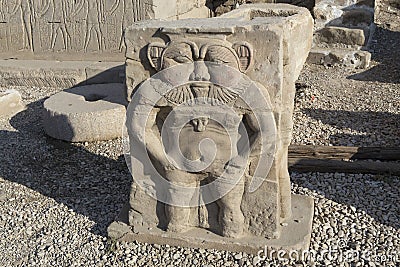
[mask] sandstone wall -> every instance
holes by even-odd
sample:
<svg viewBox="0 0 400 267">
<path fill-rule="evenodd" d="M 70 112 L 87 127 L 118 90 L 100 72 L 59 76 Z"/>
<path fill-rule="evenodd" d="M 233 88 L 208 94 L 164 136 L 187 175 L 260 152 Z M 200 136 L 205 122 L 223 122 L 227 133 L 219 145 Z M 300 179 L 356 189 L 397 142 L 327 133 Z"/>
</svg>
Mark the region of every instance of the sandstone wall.
<svg viewBox="0 0 400 267">
<path fill-rule="evenodd" d="M 85 60 L 110 60 L 115 61 L 124 59 L 125 47 L 122 36 L 125 29 L 136 21 L 158 18 L 172 20 L 187 16 L 196 17 L 208 17 L 209 13 L 205 5 L 205 0 L 114 0 L 27 0 L 0 0 L 0 59 L 14 58 L 23 59 L 31 58 L 40 59 Z"/>
</svg>

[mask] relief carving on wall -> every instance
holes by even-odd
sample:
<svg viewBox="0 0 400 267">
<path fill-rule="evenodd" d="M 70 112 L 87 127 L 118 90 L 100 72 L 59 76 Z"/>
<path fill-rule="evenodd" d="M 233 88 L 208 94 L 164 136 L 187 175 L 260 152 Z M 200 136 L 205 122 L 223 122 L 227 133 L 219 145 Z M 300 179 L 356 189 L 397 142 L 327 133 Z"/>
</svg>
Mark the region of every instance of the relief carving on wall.
<svg viewBox="0 0 400 267">
<path fill-rule="evenodd" d="M 118 53 L 124 50 L 123 34 L 126 28 L 136 21 L 150 18 L 151 3 L 146 0 L 115 0 L 109 1 L 101 0 L 0 0 L 0 52 L 17 52 L 21 51 L 42 52 L 87 52 L 91 53 L 106 52 Z"/>
</svg>

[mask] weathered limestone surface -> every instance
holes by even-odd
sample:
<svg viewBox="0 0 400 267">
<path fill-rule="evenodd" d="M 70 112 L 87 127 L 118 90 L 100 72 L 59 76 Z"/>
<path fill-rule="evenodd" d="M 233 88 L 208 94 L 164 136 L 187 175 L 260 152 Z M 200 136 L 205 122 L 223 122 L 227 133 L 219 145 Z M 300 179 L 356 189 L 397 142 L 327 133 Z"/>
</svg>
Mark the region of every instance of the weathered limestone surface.
<svg viewBox="0 0 400 267">
<path fill-rule="evenodd" d="M 24 59 L 28 58 L 43 59 L 86 60 L 105 60 L 112 61 L 123 60 L 125 47 L 123 40 L 123 34 L 126 28 L 136 21 L 156 18 L 174 20 L 181 16 L 208 17 L 207 8 L 204 0 L 197 0 L 193 1 L 185 0 L 79 0 L 72 1 L 64 0 L 12 0 L 14 1 L 0 1 L 0 58 L 15 58 Z"/>
<path fill-rule="evenodd" d="M 291 139 L 293 106 L 295 90 L 295 83 L 311 47 L 313 22 L 309 10 L 288 5 L 253 4 L 243 6 L 218 18 L 206 19 L 192 19 L 169 22 L 155 20 L 135 23 L 126 33 L 127 54 L 126 69 L 128 96 L 133 96 L 128 112 L 127 124 L 131 145 L 131 164 L 141 160 L 134 155 L 142 145 L 151 155 L 154 165 L 172 185 L 171 189 L 153 183 L 154 177 L 148 173 L 143 161 L 145 170 L 133 169 L 135 181 L 132 186 L 130 202 L 118 221 L 110 226 L 109 235 L 115 238 L 127 237 L 146 242 L 153 242 L 248 251 L 253 252 L 269 244 L 274 247 L 285 246 L 284 239 L 292 235 L 282 235 L 281 223 L 285 221 L 289 223 L 299 214 L 292 205 L 301 204 L 305 216 L 298 220 L 304 230 L 295 237 L 302 236 L 288 247 L 306 249 L 310 236 L 310 220 L 312 204 L 306 200 L 292 200 L 290 190 L 290 179 L 287 167 L 287 149 Z M 167 118 L 171 115 L 175 121 L 194 114 L 194 118 L 182 128 L 184 133 L 178 148 L 188 160 L 196 160 L 199 156 L 197 148 L 206 137 L 215 141 L 221 152 L 216 154 L 216 160 L 206 169 L 190 173 L 175 165 L 171 166 L 163 154 L 160 128 L 168 127 Z M 214 202 L 202 204 L 201 198 L 208 197 L 186 191 L 186 195 L 177 195 L 173 188 L 178 185 L 197 186 L 212 179 L 218 182 L 220 170 L 230 166 L 233 160 L 238 169 L 232 170 L 231 175 L 240 177 L 229 193 Z M 238 118 L 246 125 L 248 134 L 255 138 L 250 143 L 253 147 L 249 159 L 240 160 L 240 151 L 233 151 L 233 155 L 224 152 L 231 143 L 239 142 L 238 135 L 239 131 L 237 119 L 221 120 L 231 125 L 227 128 L 234 137 L 224 142 L 226 135 L 209 117 L 219 112 L 228 114 L 227 110 L 221 112 L 221 104 L 227 105 L 238 114 Z M 189 66 L 179 72 L 170 74 L 169 79 L 184 79 L 189 87 L 179 86 L 168 93 L 155 83 L 141 83 L 155 73 L 162 75 L 172 67 L 187 62 Z M 234 69 L 234 73 L 246 74 L 242 88 L 235 83 L 237 76 L 230 76 L 229 71 L 216 72 L 210 62 L 217 64 L 224 62 Z M 259 160 L 261 165 L 271 166 L 266 174 L 259 187 L 255 192 L 251 192 L 250 186 L 255 175 Z M 191 202 L 186 198 L 192 198 L 200 205 L 188 207 L 170 204 L 176 201 Z M 138 123 L 138 118 L 149 105 L 151 114 L 145 123 Z M 247 79 L 262 91 L 258 96 L 245 85 Z M 148 194 L 149 191 L 167 195 L 161 202 Z M 192 106 L 200 96 L 208 101 L 196 111 L 197 106 Z M 233 87 L 228 89 L 221 85 L 215 85 L 214 80 L 222 83 L 231 82 Z M 160 99 L 154 103 L 144 95 L 149 92 Z M 141 130 L 151 137 L 150 141 L 144 142 Z M 137 179 L 147 182 L 145 191 Z M 257 122 L 253 119 L 257 112 L 262 112 Z M 228 175 L 223 179 L 218 190 L 223 187 Z M 268 243 L 267 239 L 275 239 L 276 243 Z M 260 99 L 265 99 L 266 103 L 260 106 Z M 171 154 L 175 153 L 173 148 L 168 150 Z M 260 139 L 262 131 L 267 134 Z"/>
<path fill-rule="evenodd" d="M 109 236 L 118 240 L 129 242 L 136 241 L 163 245 L 193 247 L 208 249 L 215 249 L 228 251 L 243 252 L 251 254 L 256 254 L 263 249 L 272 250 L 301 251 L 309 247 L 314 209 L 314 203 L 312 199 L 307 197 L 297 195 L 293 195 L 292 199 L 293 215 L 281 229 L 282 233 L 278 239 L 267 239 L 263 237 L 251 236 L 239 238 L 234 241 L 230 238 L 224 238 L 213 232 L 198 228 L 194 228 L 187 232 L 182 234 L 165 232 L 158 228 L 136 228 L 133 232 L 131 227 L 127 224 L 129 213 L 129 205 L 125 206 L 121 211 L 120 216 L 117 221 L 113 222 L 108 229 Z"/>
<path fill-rule="evenodd" d="M 344 66 L 363 69 L 368 67 L 371 59 L 371 55 L 368 51 L 348 50 L 338 49 L 334 49 L 314 48 L 309 54 L 307 61 L 308 63 L 327 66 Z"/>
<path fill-rule="evenodd" d="M 22 101 L 21 96 L 18 91 L 14 90 L 8 90 L 4 92 L 0 92 L 0 116 L 2 117 L 11 116 L 23 110 L 24 106 L 21 101 Z"/>
<path fill-rule="evenodd" d="M 315 20 L 314 31 L 314 44 L 307 62 L 313 64 L 321 64 L 327 66 L 345 66 L 357 68 L 366 68 L 369 66 L 371 55 L 367 55 L 368 44 L 375 28 L 374 23 L 374 0 L 251 0 L 247 1 L 243 0 L 213 0 L 210 6 L 215 16 L 219 16 L 236 8 L 245 3 L 285 3 L 305 7 L 310 10 Z"/>
<path fill-rule="evenodd" d="M 125 122 L 126 102 L 124 99 L 125 86 L 122 84 L 100 84 L 98 85 L 90 85 L 68 89 L 54 95 L 45 101 L 44 106 L 43 123 L 45 131 L 48 135 L 54 138 L 71 142 L 95 141 L 100 140 L 110 140 L 122 136 L 123 127 Z"/>
<path fill-rule="evenodd" d="M 68 61 L 34 60 L 0 60 L 0 86 L 4 87 L 11 86 L 53 87 L 64 89 L 79 85 L 110 83 L 125 83 L 125 67 L 123 63 L 119 62 Z"/>
<path fill-rule="evenodd" d="M 360 27 L 362 26 L 367 27 L 373 22 L 374 18 L 374 8 L 375 0 L 315 0 L 315 6 L 313 10 L 314 16 L 316 20 L 316 31 L 328 25 L 339 25 Z"/>
<path fill-rule="evenodd" d="M 316 32 L 316 37 L 320 43 L 321 42 L 333 44 L 337 44 L 354 45 L 362 46 L 365 44 L 366 40 L 363 29 L 353 29 L 341 27 L 326 27 L 322 29 L 317 33 Z"/>
</svg>

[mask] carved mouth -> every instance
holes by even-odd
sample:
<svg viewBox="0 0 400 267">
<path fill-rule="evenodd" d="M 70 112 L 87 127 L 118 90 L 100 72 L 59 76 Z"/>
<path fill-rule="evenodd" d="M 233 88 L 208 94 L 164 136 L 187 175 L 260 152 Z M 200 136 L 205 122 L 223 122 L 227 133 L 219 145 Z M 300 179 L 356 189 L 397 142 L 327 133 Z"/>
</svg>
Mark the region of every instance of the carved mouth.
<svg viewBox="0 0 400 267">
<path fill-rule="evenodd" d="M 194 82 L 189 85 L 193 88 L 200 88 L 198 89 L 205 88 L 210 88 L 211 84 L 212 83 L 206 82 Z"/>
</svg>

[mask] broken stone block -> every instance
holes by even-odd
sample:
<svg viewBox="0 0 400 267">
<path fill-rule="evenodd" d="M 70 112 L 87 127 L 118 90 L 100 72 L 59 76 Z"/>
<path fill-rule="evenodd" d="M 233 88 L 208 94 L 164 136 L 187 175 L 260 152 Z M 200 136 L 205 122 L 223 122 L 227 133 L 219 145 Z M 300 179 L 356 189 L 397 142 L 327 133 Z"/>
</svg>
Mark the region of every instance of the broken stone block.
<svg viewBox="0 0 400 267">
<path fill-rule="evenodd" d="M 330 57 L 329 56 L 330 52 L 327 50 L 318 49 L 314 49 L 310 51 L 310 52 L 307 59 L 307 63 L 312 64 L 329 66 L 331 63 Z"/>
<path fill-rule="evenodd" d="M 342 8 L 340 5 L 336 5 L 331 3 L 328 1 L 321 1 L 320 3 L 316 3 L 316 4 L 313 10 L 314 16 L 317 22 L 322 21 L 316 25 L 318 28 L 322 28 L 328 22 L 336 19 L 341 17 L 343 13 Z M 322 24 L 322 27 L 318 25 L 318 24 Z"/>
<path fill-rule="evenodd" d="M 252 4 L 267 3 L 271 3 L 292 4 L 301 7 L 305 7 L 311 11 L 312 11 L 313 8 L 315 4 L 315 0 L 215 0 L 210 2 L 210 7 L 214 12 L 214 16 L 219 16 L 226 13 L 231 11 L 243 4 Z"/>
<path fill-rule="evenodd" d="M 308 247 L 310 237 L 313 205 L 311 199 L 291 195 L 289 175 L 287 165 L 287 155 L 292 133 L 295 84 L 311 47 L 313 22 L 308 9 L 288 5 L 254 4 L 242 6 L 218 18 L 163 21 L 151 20 L 134 24 L 126 31 L 125 40 L 127 47 L 127 94 L 131 102 L 127 112 L 127 128 L 129 136 L 129 152 L 126 156 L 133 175 L 133 180 L 129 202 L 108 230 L 110 237 L 121 240 L 138 240 L 142 242 L 242 251 L 256 253 L 265 247 L 300 250 Z"/>
<path fill-rule="evenodd" d="M 357 67 L 363 69 L 365 69 L 369 67 L 370 66 L 371 58 L 371 53 L 367 51 L 356 51 L 354 54 L 354 58 L 356 58 L 352 61 L 356 62 L 358 61 L 359 63 Z M 350 62 L 351 64 L 351 61 Z"/>
<path fill-rule="evenodd" d="M 371 54 L 367 51 L 363 51 L 343 49 L 327 49 L 313 48 L 310 52 L 307 59 L 307 63 L 326 66 L 327 67 L 337 66 L 341 66 L 364 69 L 368 68 L 371 60 Z"/>
<path fill-rule="evenodd" d="M 357 8 L 359 9 L 354 9 L 346 10 L 343 15 L 342 18 L 342 24 L 346 26 L 353 27 L 369 27 L 374 21 L 374 15 L 373 10 Z"/>
<path fill-rule="evenodd" d="M 316 38 L 320 43 L 337 44 L 351 45 L 362 46 L 365 44 L 366 40 L 363 30 L 359 29 L 355 29 L 340 27 L 325 27 L 316 33 Z"/>
<path fill-rule="evenodd" d="M 9 117 L 23 110 L 24 106 L 21 101 L 21 96 L 19 92 L 15 90 L 8 90 L 4 92 L 0 92 L 0 116 L 3 117 Z"/>
<path fill-rule="evenodd" d="M 374 0 L 359 1 L 357 0 L 353 1 L 341 0 L 317 0 L 313 9 L 313 13 L 316 21 L 315 29 L 319 30 L 327 26 L 356 26 L 356 25 L 365 27 L 368 22 L 368 26 L 373 23 L 374 5 Z"/>
<path fill-rule="evenodd" d="M 85 85 L 95 84 L 116 83 L 125 83 L 125 67 L 123 62 L 94 62 L 85 68 L 86 77 L 85 81 L 83 81 Z"/>
<path fill-rule="evenodd" d="M 52 96 L 44 102 L 44 106 L 43 123 L 46 134 L 54 138 L 70 142 L 81 142 L 88 141 L 109 140 L 121 137 L 125 120 L 126 107 L 125 86 L 122 84 L 102 84 L 77 87 L 65 90 Z"/>
</svg>

